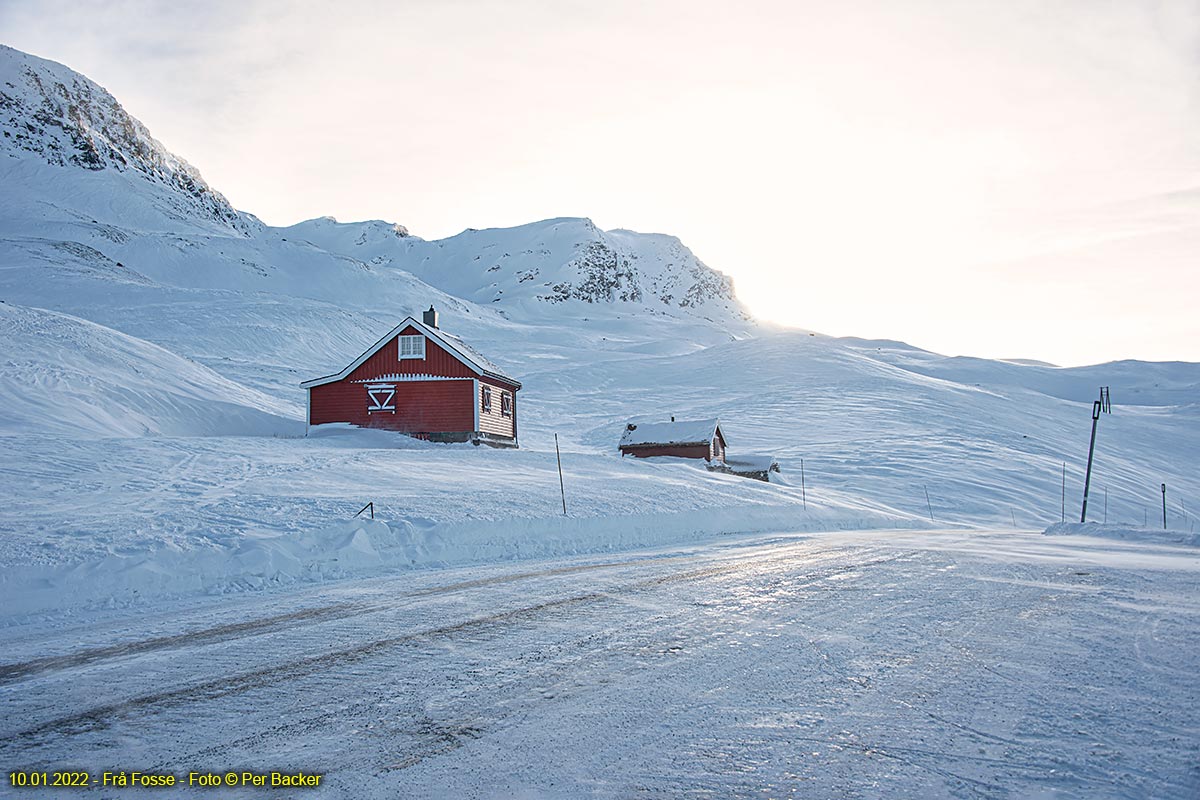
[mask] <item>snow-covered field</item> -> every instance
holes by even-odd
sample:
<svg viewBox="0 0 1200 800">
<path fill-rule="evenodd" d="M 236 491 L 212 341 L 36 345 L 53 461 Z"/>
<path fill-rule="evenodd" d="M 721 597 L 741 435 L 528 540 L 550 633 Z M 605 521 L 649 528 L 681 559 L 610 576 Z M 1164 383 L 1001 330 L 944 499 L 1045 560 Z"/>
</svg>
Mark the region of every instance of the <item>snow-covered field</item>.
<svg viewBox="0 0 1200 800">
<path fill-rule="evenodd" d="M 774 485 L 711 472 L 689 462 L 666 458 L 627 462 L 612 456 L 567 452 L 564 465 L 569 516 L 563 517 L 555 453 L 420 443 L 387 433 L 334 427 L 307 438 L 234 437 L 71 440 L 51 436 L 19 438 L 21 445 L 0 469 L 0 480 L 15 488 L 6 513 L 18 524 L 0 544 L 0 589 L 6 598 L 2 623 L 35 622 L 89 608 L 146 604 L 168 596 L 221 593 L 391 571 L 593 552 L 712 537 L 722 533 L 796 528 L 809 530 L 928 525 L 927 521 L 895 514 L 833 491 Z M 375 522 L 353 515 L 369 502 L 374 503 Z M 24 481 L 37 490 L 14 491 Z"/>
<path fill-rule="evenodd" d="M 1200 706 L 1195 666 L 1200 660 L 1200 552 L 1194 548 L 990 531 L 875 532 L 739 536 L 694 546 L 410 573 L 308 588 L 170 604 L 135 615 L 110 613 L 7 637 L 0 677 L 0 764 L 33 770 L 148 771 L 174 774 L 285 771 L 323 774 L 321 796 L 368 798 L 538 797 L 940 797 L 1188 798 L 1200 793 Z M 234 789 L 221 796 L 260 797 L 262 789 Z M 128 797 L 133 792 L 108 789 L 87 796 Z M 79 796 L 74 790 L 38 794 L 47 797 Z"/>
</svg>

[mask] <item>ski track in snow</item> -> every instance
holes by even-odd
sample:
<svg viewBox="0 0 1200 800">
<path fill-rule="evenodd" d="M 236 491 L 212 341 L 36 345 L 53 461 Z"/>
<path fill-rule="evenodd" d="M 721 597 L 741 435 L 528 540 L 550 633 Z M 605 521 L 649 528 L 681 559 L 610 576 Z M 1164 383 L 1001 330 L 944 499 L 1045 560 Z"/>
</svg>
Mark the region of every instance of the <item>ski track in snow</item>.
<svg viewBox="0 0 1200 800">
<path fill-rule="evenodd" d="M 287 769 L 325 772 L 322 797 L 1010 797 L 1186 797 L 1200 789 L 1200 707 L 1194 665 L 1200 657 L 1199 557 L 1193 549 L 1125 544 L 1106 551 L 1092 540 L 1006 533 L 876 532 L 745 537 L 713 545 L 632 553 L 604 560 L 575 559 L 405 574 L 249 599 L 236 596 L 8 641 L 0 674 L 2 761 L 32 769 L 71 766 L 163 770 Z"/>
</svg>

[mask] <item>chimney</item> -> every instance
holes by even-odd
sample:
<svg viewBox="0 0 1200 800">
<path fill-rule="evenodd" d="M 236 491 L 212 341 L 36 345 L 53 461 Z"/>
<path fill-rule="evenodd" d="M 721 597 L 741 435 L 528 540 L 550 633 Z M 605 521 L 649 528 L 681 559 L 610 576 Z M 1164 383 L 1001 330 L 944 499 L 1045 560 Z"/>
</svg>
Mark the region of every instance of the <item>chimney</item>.
<svg viewBox="0 0 1200 800">
<path fill-rule="evenodd" d="M 431 304 L 429 309 L 423 312 L 423 323 L 427 326 L 434 329 L 438 329 L 438 313 Z"/>
</svg>

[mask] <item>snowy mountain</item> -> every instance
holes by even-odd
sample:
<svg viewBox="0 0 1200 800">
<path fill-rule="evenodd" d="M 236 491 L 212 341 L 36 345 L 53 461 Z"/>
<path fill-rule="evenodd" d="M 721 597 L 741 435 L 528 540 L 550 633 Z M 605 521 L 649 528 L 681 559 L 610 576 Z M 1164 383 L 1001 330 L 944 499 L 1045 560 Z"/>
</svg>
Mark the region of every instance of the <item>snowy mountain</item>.
<svg viewBox="0 0 1200 800">
<path fill-rule="evenodd" d="M 231 207 L 184 161 L 165 149 L 101 87 L 60 65 L 0 47 L 0 328 L 3 332 L 1 434 L 13 455 L 0 477 L 13 499 L 0 522 L 0 558 L 8 564 L 47 564 L 40 586 L 56 586 L 58 564 L 118 553 L 160 573 L 159 551 L 204 547 L 246 555 L 235 563 L 216 557 L 209 586 L 253 585 L 327 575 L 332 556 L 314 533 L 373 499 L 387 519 L 363 564 L 392 566 L 607 548 L 737 528 L 770 530 L 988 522 L 1037 527 L 1077 514 L 1092 401 L 1099 386 L 1111 386 L 1115 413 L 1101 422 L 1094 489 L 1107 497 L 1103 514 L 1140 526 L 1162 482 L 1200 507 L 1193 461 L 1200 450 L 1200 365 L 1126 362 L 1070 370 L 1029 362 L 950 358 L 894 342 L 839 339 L 758 325 L 736 298 L 731 282 L 671 236 L 600 230 L 588 219 L 562 218 L 426 241 L 391 221 L 340 223 L 328 217 L 274 229 Z M 327 431 L 303 439 L 303 380 L 340 370 L 401 319 L 433 304 L 444 325 L 521 380 L 521 451 L 501 452 L 412 442 L 365 432 Z M 732 454 L 762 452 L 779 457 L 784 484 L 758 484 L 675 462 L 620 460 L 615 447 L 626 422 L 663 420 L 720 418 Z M 571 516 L 569 532 L 561 526 L 554 435 L 563 449 Z M 1069 499 L 1060 497 L 1065 461 Z M 480 518 L 499 526 L 476 532 Z"/>
<path fill-rule="evenodd" d="M 749 315 L 734 297 L 730 280 L 700 263 L 676 238 L 623 231 L 601 232 L 588 220 L 552 220 L 511 229 L 468 232 L 436 243 L 412 237 L 402 225 L 377 221 L 340 224 L 327 217 L 276 230 L 263 225 L 250 215 L 237 212 L 185 161 L 169 152 L 103 88 L 63 66 L 6 47 L 0 50 L 0 176 L 12 190 L 0 204 L 0 233 L 26 255 L 54 264 L 64 251 L 90 271 L 177 287 L 268 292 L 357 306 L 368 297 L 389 315 L 412 311 L 413 276 L 453 297 L 483 305 L 511 319 L 539 322 L 545 305 L 560 306 L 562 314 L 575 314 L 580 306 L 632 307 L 740 336 L 753 329 Z M 467 314 L 480 313 L 427 288 L 416 289 Z"/>
<path fill-rule="evenodd" d="M 207 185 L 197 171 L 185 161 L 170 153 L 102 87 L 63 66 L 0 44 L 0 154 L 14 156 L 26 154 L 47 165 L 118 174 L 128 180 L 129 190 L 143 189 L 153 198 L 151 204 L 167 218 L 176 221 L 203 220 L 216 228 L 248 233 L 254 226 L 251 220 L 235 211 L 224 197 Z"/>
<path fill-rule="evenodd" d="M 619 230 L 604 232 L 589 219 L 567 218 L 547 220 L 509 229 L 470 230 L 434 243 L 411 238 L 405 229 L 377 221 L 343 224 L 324 217 L 287 228 L 288 236 L 312 242 L 326 250 L 375 265 L 394 265 L 451 294 L 482 304 L 493 303 L 510 314 L 517 307 L 530 316 L 541 314 L 540 304 L 631 304 L 643 306 L 652 313 L 687 312 L 743 330 L 751 317 L 737 301 L 730 279 L 704 265 L 676 237 Z"/>
</svg>

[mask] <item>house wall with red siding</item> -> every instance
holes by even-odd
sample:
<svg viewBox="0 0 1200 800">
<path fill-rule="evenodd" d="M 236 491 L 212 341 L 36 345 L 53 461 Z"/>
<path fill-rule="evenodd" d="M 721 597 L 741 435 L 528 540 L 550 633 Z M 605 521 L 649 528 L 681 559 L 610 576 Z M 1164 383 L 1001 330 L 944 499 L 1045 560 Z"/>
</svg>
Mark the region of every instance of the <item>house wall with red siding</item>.
<svg viewBox="0 0 1200 800">
<path fill-rule="evenodd" d="M 426 357 L 422 359 L 399 359 L 396 336 L 350 374 L 345 380 L 375 380 L 391 374 L 410 375 L 425 375 L 473 378 L 476 373 L 432 340 L 426 337 Z M 419 331 L 410 325 L 398 335 L 421 335 Z"/>
<path fill-rule="evenodd" d="M 631 447 L 623 446 L 620 449 L 623 455 L 631 455 L 639 457 L 668 456 L 711 460 L 712 447 L 711 443 L 695 445 L 651 445 Z"/>
<path fill-rule="evenodd" d="M 395 411 L 367 411 L 372 402 L 366 384 L 343 381 L 310 388 L 310 424 L 316 425 L 334 422 L 346 422 L 362 427 L 378 428 L 409 433 L 473 432 L 475 428 L 473 408 L 474 382 L 468 379 L 458 380 L 398 381 L 394 383 L 396 393 L 390 404 L 395 406 Z"/>
</svg>

